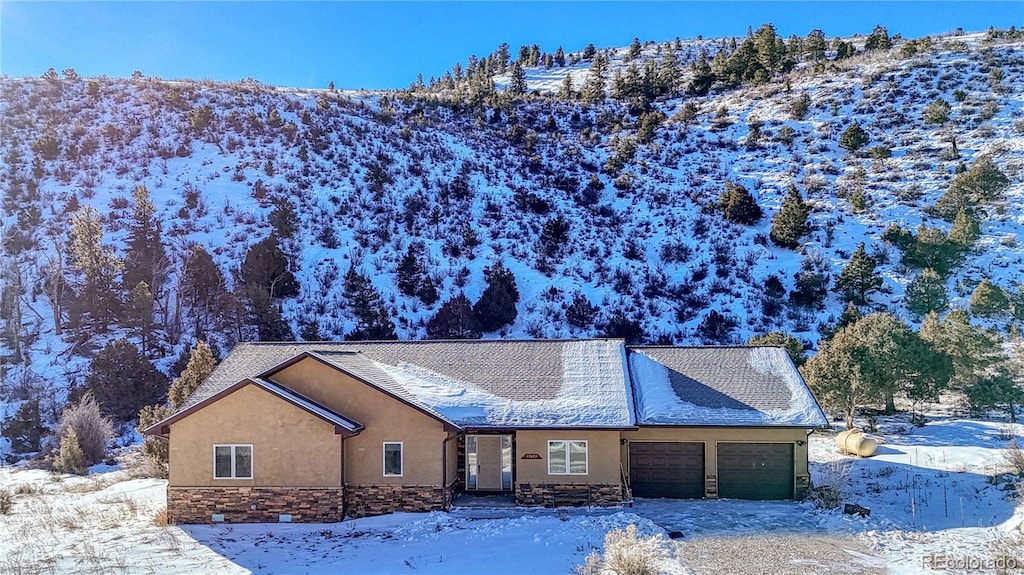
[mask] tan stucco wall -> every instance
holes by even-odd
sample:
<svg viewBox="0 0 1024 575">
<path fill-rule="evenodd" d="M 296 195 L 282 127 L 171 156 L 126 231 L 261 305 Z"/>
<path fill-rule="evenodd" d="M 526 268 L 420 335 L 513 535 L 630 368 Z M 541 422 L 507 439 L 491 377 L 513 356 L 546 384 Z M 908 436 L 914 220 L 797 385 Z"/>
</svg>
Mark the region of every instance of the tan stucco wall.
<svg viewBox="0 0 1024 575">
<path fill-rule="evenodd" d="M 336 487 L 341 485 L 341 437 L 334 434 L 334 426 L 254 385 L 247 385 L 170 425 L 170 445 L 169 485 L 173 487 L 215 486 L 220 487 L 249 486 L 269 486 Z M 214 444 L 253 444 L 253 478 L 249 480 L 213 479 Z"/>
<path fill-rule="evenodd" d="M 717 475 L 717 451 L 715 447 L 718 442 L 767 443 L 794 443 L 794 476 L 807 475 L 808 459 L 806 430 L 797 428 L 768 429 L 764 428 L 692 428 L 650 427 L 632 431 L 622 431 L 621 438 L 635 442 L 656 441 L 705 442 L 705 461 L 706 475 Z M 628 445 L 621 445 L 621 456 L 624 469 L 628 475 L 629 469 Z M 803 440 L 804 445 L 796 444 Z"/>
<path fill-rule="evenodd" d="M 365 426 L 361 434 L 345 439 L 345 482 L 354 485 L 439 485 L 442 480 L 442 442 L 447 436 L 442 423 L 418 410 L 402 403 L 388 395 L 312 358 L 306 358 L 273 375 L 271 379 Z M 386 440 L 403 442 L 403 477 L 384 477 L 383 472 L 383 444 Z M 455 459 L 451 456 L 448 467 L 455 467 Z"/>
<path fill-rule="evenodd" d="M 515 446 L 516 483 L 606 484 L 620 482 L 620 468 L 619 431 L 577 431 L 567 430 L 545 431 L 516 431 Z M 548 440 L 588 440 L 588 475 L 548 475 Z M 535 453 L 540 455 L 541 459 L 521 459 L 524 453 Z"/>
</svg>

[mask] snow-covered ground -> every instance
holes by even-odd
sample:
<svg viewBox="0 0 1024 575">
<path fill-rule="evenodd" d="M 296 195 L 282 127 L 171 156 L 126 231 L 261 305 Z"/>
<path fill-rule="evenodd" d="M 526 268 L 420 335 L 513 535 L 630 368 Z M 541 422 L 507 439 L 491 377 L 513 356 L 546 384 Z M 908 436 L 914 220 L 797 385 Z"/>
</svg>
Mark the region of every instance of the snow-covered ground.
<svg viewBox="0 0 1024 575">
<path fill-rule="evenodd" d="M 883 442 L 875 458 L 855 459 L 839 454 L 827 433 L 812 436 L 810 453 L 815 483 L 840 485 L 844 500 L 871 509 L 869 518 L 852 517 L 837 510 L 817 510 L 810 502 L 790 502 L 638 500 L 630 509 L 457 509 L 450 513 L 400 514 L 321 525 L 227 525 L 165 526 L 159 520 L 165 504 L 163 480 L 133 478 L 130 469 L 98 470 L 88 477 L 57 477 L 40 470 L 0 467 L 0 488 L 15 492 L 12 513 L 0 516 L 0 573 L 413 573 L 568 573 L 601 545 L 606 532 L 635 523 L 643 535 L 680 531 L 678 573 L 689 572 L 681 557 L 708 559 L 708 549 L 728 548 L 738 555 L 759 553 L 762 548 L 785 547 L 784 562 L 799 573 L 872 573 L 917 574 L 947 572 L 942 561 L 974 561 L 981 573 L 993 573 L 983 562 L 1024 558 L 1018 530 L 1023 518 L 1012 482 L 1003 482 L 1005 444 L 1021 430 L 1001 422 L 936 418 L 923 428 L 911 426 L 906 417 L 879 420 L 877 437 Z M 752 555 L 747 573 L 763 572 L 767 559 Z M 837 557 L 825 563 L 818 553 L 822 549 L 834 549 Z M 725 565 L 695 572 L 729 572 Z"/>
</svg>

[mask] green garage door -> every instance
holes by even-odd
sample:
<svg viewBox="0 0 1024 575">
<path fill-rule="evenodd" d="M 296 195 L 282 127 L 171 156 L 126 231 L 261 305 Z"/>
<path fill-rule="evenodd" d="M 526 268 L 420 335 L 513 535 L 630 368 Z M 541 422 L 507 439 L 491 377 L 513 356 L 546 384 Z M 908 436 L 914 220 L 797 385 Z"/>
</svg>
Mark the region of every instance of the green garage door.
<svg viewBox="0 0 1024 575">
<path fill-rule="evenodd" d="M 717 448 L 719 495 L 723 498 L 753 499 L 760 500 L 789 499 L 793 497 L 794 466 L 793 443 L 718 443 Z"/>
<path fill-rule="evenodd" d="M 630 486 L 635 497 L 704 498 L 704 444 L 693 442 L 629 442 Z"/>
</svg>

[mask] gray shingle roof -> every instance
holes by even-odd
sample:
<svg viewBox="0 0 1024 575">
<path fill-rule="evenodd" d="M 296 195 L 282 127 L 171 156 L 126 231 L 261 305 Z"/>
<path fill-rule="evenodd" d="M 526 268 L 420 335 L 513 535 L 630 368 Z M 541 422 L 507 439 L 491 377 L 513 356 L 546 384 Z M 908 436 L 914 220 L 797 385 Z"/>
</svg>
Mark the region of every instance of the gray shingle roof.
<svg viewBox="0 0 1024 575">
<path fill-rule="evenodd" d="M 633 425 L 632 395 L 627 387 L 624 347 L 620 340 L 476 340 L 468 341 L 257 343 L 240 343 L 185 403 L 184 410 L 246 377 L 259 376 L 301 354 L 309 353 L 443 419 L 461 426 L 486 427 L 628 427 Z"/>
<path fill-rule="evenodd" d="M 826 426 L 827 420 L 784 349 L 772 347 L 739 346 L 731 347 L 695 347 L 631 346 L 629 356 L 630 373 L 635 391 L 639 424 L 754 426 Z"/>
</svg>

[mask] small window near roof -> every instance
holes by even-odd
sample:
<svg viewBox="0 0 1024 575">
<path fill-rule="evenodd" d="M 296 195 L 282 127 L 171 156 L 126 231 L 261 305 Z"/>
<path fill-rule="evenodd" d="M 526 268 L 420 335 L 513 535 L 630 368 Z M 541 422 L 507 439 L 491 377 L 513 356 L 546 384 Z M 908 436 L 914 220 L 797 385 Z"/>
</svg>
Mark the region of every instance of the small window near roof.
<svg viewBox="0 0 1024 575">
<path fill-rule="evenodd" d="M 214 445 L 215 460 L 214 465 L 214 478 L 219 479 L 252 479 L 252 445 Z"/>
<path fill-rule="evenodd" d="M 553 475 L 586 475 L 588 471 L 588 443 L 584 440 L 550 440 L 548 444 L 548 474 Z"/>
<path fill-rule="evenodd" d="M 403 446 L 402 442 L 384 442 L 383 447 L 383 453 L 384 467 L 383 472 L 384 476 L 403 476 Z"/>
</svg>

